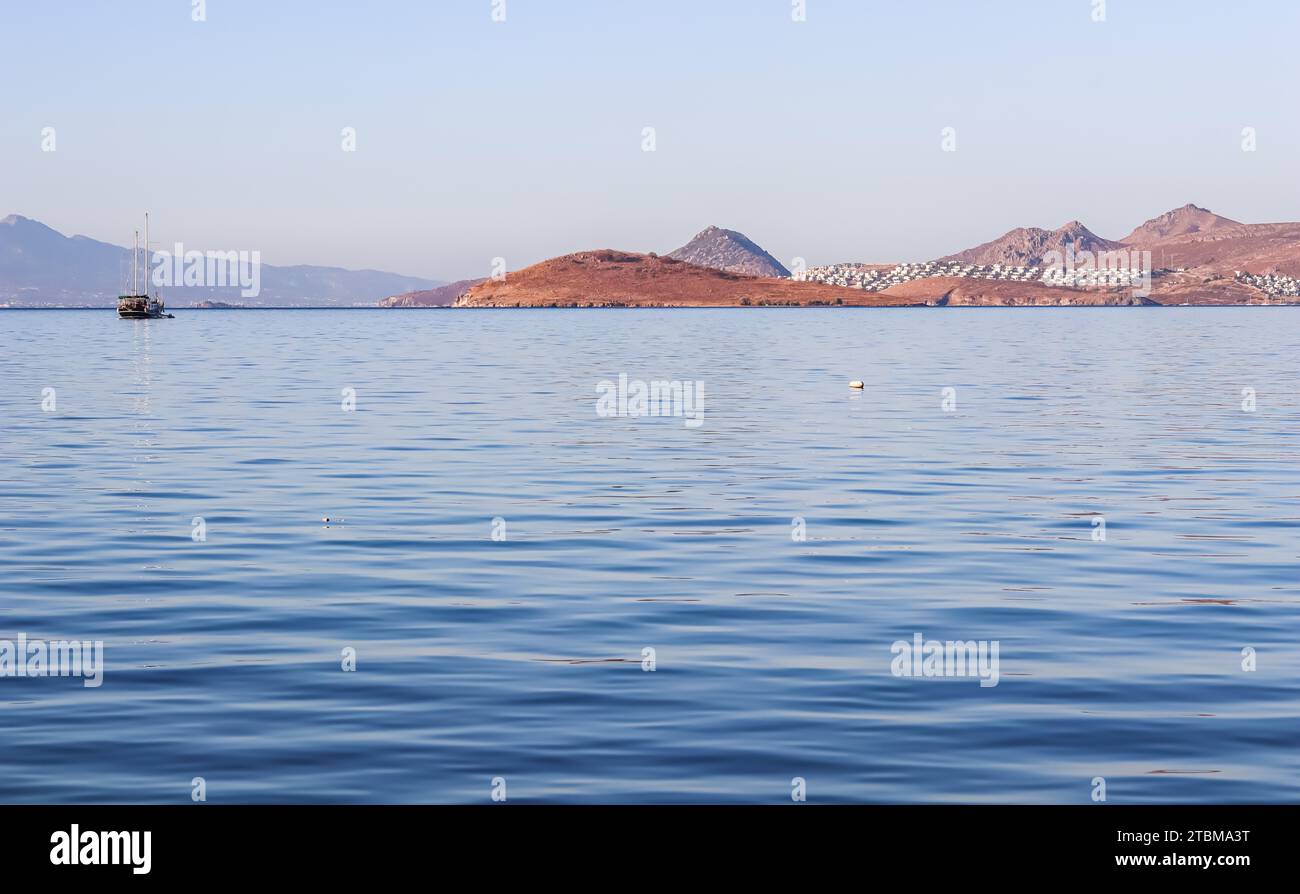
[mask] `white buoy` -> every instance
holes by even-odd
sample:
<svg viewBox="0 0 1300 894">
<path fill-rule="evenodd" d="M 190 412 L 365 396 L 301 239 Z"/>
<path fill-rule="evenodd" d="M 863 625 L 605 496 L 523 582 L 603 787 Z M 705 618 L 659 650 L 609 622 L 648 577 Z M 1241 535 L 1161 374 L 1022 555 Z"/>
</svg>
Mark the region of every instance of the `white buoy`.
<svg viewBox="0 0 1300 894">
<path fill-rule="evenodd" d="M 849 387 L 853 389 L 862 389 L 865 387 L 864 382 L 856 380 L 849 382 Z"/>
</svg>

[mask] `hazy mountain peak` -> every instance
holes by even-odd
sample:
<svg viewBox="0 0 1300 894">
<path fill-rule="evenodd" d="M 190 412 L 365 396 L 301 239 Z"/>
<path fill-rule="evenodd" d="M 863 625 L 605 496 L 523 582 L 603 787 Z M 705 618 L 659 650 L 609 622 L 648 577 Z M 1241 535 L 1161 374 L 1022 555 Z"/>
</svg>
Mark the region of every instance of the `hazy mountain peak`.
<svg viewBox="0 0 1300 894">
<path fill-rule="evenodd" d="M 1189 203 L 1179 208 L 1174 209 L 1147 221 L 1138 227 L 1122 241 L 1126 243 L 1139 242 L 1152 242 L 1167 238 L 1203 232 L 1229 226 L 1239 226 L 1238 222 L 1215 214 L 1207 209 Z"/>
<path fill-rule="evenodd" d="M 1072 220 L 1052 231 L 1031 227 L 1013 229 L 999 238 L 959 253 L 947 256 L 939 260 L 978 265 L 1029 266 L 1041 266 L 1051 252 L 1065 253 L 1065 245 L 1070 244 L 1075 251 L 1108 251 L 1120 248 L 1120 244 L 1097 236 L 1080 221 Z"/>
<path fill-rule="evenodd" d="M 767 252 L 742 233 L 711 225 L 699 233 L 687 244 L 668 254 L 668 258 L 704 267 L 750 276 L 790 277 L 788 269 Z"/>
</svg>

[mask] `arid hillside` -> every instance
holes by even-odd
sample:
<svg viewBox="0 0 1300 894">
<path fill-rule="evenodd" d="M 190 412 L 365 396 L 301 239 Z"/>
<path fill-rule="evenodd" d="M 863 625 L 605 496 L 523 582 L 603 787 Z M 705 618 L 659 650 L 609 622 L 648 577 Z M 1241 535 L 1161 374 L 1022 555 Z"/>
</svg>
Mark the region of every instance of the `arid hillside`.
<svg viewBox="0 0 1300 894">
<path fill-rule="evenodd" d="M 1086 251 L 1096 252 L 1123 249 L 1123 245 L 1097 236 L 1079 221 L 1072 221 L 1052 231 L 1032 227 L 1015 229 L 992 241 L 940 259 L 978 265 L 1029 266 L 1042 266 L 1050 252 L 1065 253 L 1068 244 L 1077 252 Z"/>
<path fill-rule="evenodd" d="M 864 292 L 859 290 L 777 278 L 747 276 L 689 264 L 669 258 L 608 249 L 602 249 L 561 256 L 509 274 L 501 281 L 488 280 L 474 287 L 456 301 L 455 307 L 611 307 L 628 306 L 681 307 L 788 305 L 799 306 L 832 305 L 858 305 L 885 306 L 913 303 L 910 299 Z"/>
</svg>

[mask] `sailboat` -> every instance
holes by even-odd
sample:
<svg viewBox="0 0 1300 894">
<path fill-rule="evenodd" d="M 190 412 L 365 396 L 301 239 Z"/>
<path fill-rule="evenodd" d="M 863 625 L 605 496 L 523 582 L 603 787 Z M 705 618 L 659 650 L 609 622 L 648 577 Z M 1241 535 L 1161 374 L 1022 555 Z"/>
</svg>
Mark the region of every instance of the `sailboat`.
<svg viewBox="0 0 1300 894">
<path fill-rule="evenodd" d="M 153 298 L 148 295 L 148 264 L 146 259 L 143 293 L 141 289 L 139 255 L 139 230 L 134 233 L 133 258 L 133 276 L 131 293 L 118 296 L 118 316 L 124 319 L 145 319 L 174 318 L 172 314 L 166 313 L 164 303 L 156 289 Z M 149 251 L 149 215 L 145 214 L 145 255 L 147 260 Z"/>
</svg>

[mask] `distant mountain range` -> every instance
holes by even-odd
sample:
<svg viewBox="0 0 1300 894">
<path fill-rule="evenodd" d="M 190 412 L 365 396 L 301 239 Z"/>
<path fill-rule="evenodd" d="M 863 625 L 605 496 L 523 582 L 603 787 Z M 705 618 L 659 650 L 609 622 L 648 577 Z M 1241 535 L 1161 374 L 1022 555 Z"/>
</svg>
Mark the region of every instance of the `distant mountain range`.
<svg viewBox="0 0 1300 894">
<path fill-rule="evenodd" d="M 1190 203 L 1146 221 L 1121 240 L 1113 241 L 1097 236 L 1076 220 L 1054 231 L 1031 228 L 1018 228 L 993 241 L 940 259 L 970 264 L 1043 265 L 1046 254 L 1073 242 L 1075 251 L 1150 251 L 1152 268 L 1171 272 L 1158 281 L 1151 297 L 1164 303 L 1245 303 L 1262 298 L 1258 291 L 1233 281 L 1237 272 L 1262 276 L 1300 278 L 1300 222 L 1244 224 Z"/>
<path fill-rule="evenodd" d="M 1075 305 L 1300 303 L 1300 223 L 1244 224 L 1189 204 L 1146 221 L 1121 240 L 1107 240 L 1074 220 L 1054 230 L 1019 227 L 994 240 L 935 261 L 979 267 L 1043 267 L 1053 252 L 1151 252 L 1151 290 L 1139 300 L 1130 289 L 1054 285 L 951 269 L 931 275 L 913 273 L 876 291 L 864 291 L 836 274 L 821 282 L 794 282 L 785 266 L 742 233 L 711 226 L 667 256 L 603 249 L 574 253 L 508 273 L 503 280 L 467 280 L 445 283 L 377 271 L 316 267 L 261 267 L 261 293 L 255 298 L 242 298 L 239 288 L 167 287 L 163 295 L 173 309 L 210 301 L 245 306 L 376 305 L 388 307 L 837 305 Z M 13 215 L 0 221 L 0 304 L 19 306 L 84 305 L 111 306 L 122 284 L 130 279 L 131 250 L 80 236 L 67 237 L 31 219 Z"/>
<path fill-rule="evenodd" d="M 131 249 L 80 236 L 68 237 L 37 221 L 15 214 L 0 220 L 0 303 L 16 306 L 48 306 L 69 305 L 112 306 L 123 286 L 131 283 Z M 385 295 L 431 288 L 442 284 L 437 281 L 378 271 L 312 266 L 276 266 L 261 264 L 259 296 L 243 298 L 238 287 L 163 287 L 163 298 L 173 309 L 204 301 L 219 301 L 248 306 L 331 306 L 372 305 Z"/>
<path fill-rule="evenodd" d="M 699 266 L 744 275 L 788 278 L 791 272 L 767 252 L 743 234 L 711 225 L 686 244 L 670 253 L 666 257 Z"/>
<path fill-rule="evenodd" d="M 1053 231 L 1037 228 L 1017 228 L 997 239 L 938 260 L 978 265 L 1029 266 L 1041 266 L 1052 251 L 1064 256 L 1067 245 L 1072 245 L 1076 252 L 1087 250 L 1093 252 L 1119 250 L 1124 248 L 1122 244 L 1098 237 L 1076 219 Z"/>
<path fill-rule="evenodd" d="M 1122 252 L 1131 261 L 1133 252 L 1150 251 L 1150 292 L 1139 294 L 1134 286 L 1058 285 L 1039 279 L 1015 279 L 958 270 L 917 275 L 878 291 L 850 288 L 839 282 L 797 282 L 765 251 L 740 233 L 711 227 L 667 257 L 606 249 L 569 254 L 508 274 L 503 281 L 483 281 L 463 291 L 453 302 L 458 307 L 724 306 L 801 305 L 1055 306 L 1300 303 L 1300 223 L 1243 224 L 1190 204 L 1148 220 L 1120 241 L 1104 239 L 1076 220 L 1054 230 L 1021 227 L 989 242 L 935 261 L 982 267 L 1047 267 L 1051 252 Z M 402 301 L 399 306 L 414 306 L 420 302 Z"/>
<path fill-rule="evenodd" d="M 937 260 L 980 265 L 1041 266 L 1050 252 L 1064 253 L 1067 245 L 1072 245 L 1076 253 L 1086 251 L 1090 252 L 1164 249 L 1167 256 L 1174 245 L 1235 240 L 1260 236 L 1282 227 L 1290 231 L 1300 227 L 1296 224 L 1247 225 L 1215 214 L 1209 210 L 1189 204 L 1147 221 L 1121 240 L 1113 241 L 1098 236 L 1076 219 L 1052 231 L 1036 228 L 1017 228 L 994 240 Z M 1284 265 L 1300 257 L 1300 246 L 1294 246 L 1275 259 Z M 1231 246 L 1233 253 L 1244 246 Z"/>
</svg>

